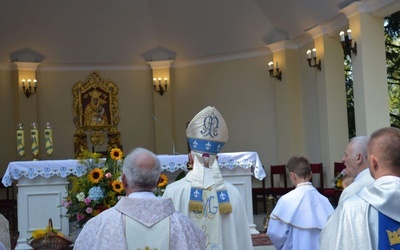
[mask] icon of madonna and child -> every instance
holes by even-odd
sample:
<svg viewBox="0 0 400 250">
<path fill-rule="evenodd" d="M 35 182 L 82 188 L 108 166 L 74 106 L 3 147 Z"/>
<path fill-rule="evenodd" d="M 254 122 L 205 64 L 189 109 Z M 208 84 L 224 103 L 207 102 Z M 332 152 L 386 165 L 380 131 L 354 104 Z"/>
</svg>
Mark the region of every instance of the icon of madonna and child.
<svg viewBox="0 0 400 250">
<path fill-rule="evenodd" d="M 82 96 L 82 103 L 84 107 L 83 119 L 83 123 L 85 127 L 89 127 L 108 126 L 110 125 L 109 121 L 110 121 L 109 95 L 107 93 L 94 89 L 85 93 Z"/>
</svg>

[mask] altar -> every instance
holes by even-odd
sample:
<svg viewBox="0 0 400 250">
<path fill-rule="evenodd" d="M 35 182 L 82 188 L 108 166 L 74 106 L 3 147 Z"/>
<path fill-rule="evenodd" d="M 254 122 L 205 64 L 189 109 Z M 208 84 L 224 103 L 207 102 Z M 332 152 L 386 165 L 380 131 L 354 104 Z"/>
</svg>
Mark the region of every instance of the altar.
<svg viewBox="0 0 400 250">
<path fill-rule="evenodd" d="M 18 181 L 17 185 L 18 191 L 18 227 L 20 234 L 18 240 L 16 249 L 32 249 L 27 243 L 27 239 L 31 236 L 32 232 L 38 228 L 44 228 L 47 224 L 48 218 L 52 219 L 54 228 L 60 231 L 67 236 L 70 232 L 68 218 L 62 216 L 66 214 L 66 208 L 62 207 L 63 198 L 67 196 L 67 188 L 68 184 L 67 175 L 73 175 L 80 176 L 84 174 L 86 170 L 85 166 L 80 164 L 78 160 L 47 160 L 45 161 L 28 161 L 10 162 L 2 181 L 5 186 L 10 186 L 14 180 Z M 218 154 L 218 159 L 223 177 L 237 187 L 241 195 L 246 209 L 250 230 L 252 234 L 259 234 L 253 221 L 252 197 L 251 192 L 252 188 L 251 179 L 252 174 L 261 181 L 266 176 L 260 160 L 256 152 L 238 152 L 234 153 L 222 153 Z M 178 170 L 182 170 L 187 171 L 187 163 L 188 159 L 187 155 L 159 155 L 159 157 L 163 170 L 173 173 Z"/>
</svg>

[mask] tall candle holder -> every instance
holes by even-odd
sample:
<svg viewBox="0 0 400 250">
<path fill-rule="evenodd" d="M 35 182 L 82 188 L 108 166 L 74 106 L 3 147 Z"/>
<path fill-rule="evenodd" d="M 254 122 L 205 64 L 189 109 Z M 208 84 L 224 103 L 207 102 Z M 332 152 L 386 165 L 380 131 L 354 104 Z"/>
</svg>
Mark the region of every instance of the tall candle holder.
<svg viewBox="0 0 400 250">
<path fill-rule="evenodd" d="M 38 128 L 38 124 L 34 122 L 34 123 L 31 124 L 31 148 L 33 159 L 34 161 L 39 159 L 39 145 Z"/>
<path fill-rule="evenodd" d="M 46 155 L 51 156 L 53 152 L 53 143 L 52 128 L 51 124 L 48 122 L 47 121 L 44 132 L 45 140 L 45 151 Z"/>
<path fill-rule="evenodd" d="M 23 123 L 19 123 L 17 126 L 16 136 L 17 138 L 17 155 L 21 157 L 23 157 L 25 154 L 25 140 L 24 131 L 24 127 Z"/>
</svg>

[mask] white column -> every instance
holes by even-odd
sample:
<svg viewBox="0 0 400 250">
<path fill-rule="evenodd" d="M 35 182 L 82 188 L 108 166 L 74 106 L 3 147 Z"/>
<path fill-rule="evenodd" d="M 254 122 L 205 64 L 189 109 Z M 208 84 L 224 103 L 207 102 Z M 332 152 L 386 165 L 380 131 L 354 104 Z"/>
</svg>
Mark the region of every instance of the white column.
<svg viewBox="0 0 400 250">
<path fill-rule="evenodd" d="M 161 87 L 165 89 L 165 77 L 167 80 L 167 86 L 166 91 L 162 93 L 154 91 L 153 95 L 154 99 L 154 117 L 153 117 L 155 124 L 156 152 L 154 153 L 161 154 L 171 154 L 175 153 L 175 148 L 173 128 L 172 105 L 172 93 L 170 73 L 170 66 L 173 60 L 165 60 L 161 61 L 157 61 L 147 62 L 151 65 L 153 74 L 152 82 L 154 85 L 154 80 L 155 78 L 156 90 L 159 91 L 159 85 L 161 82 Z"/>
<path fill-rule="evenodd" d="M 356 130 L 356 135 L 368 135 L 377 129 L 386 126 L 390 126 L 388 99 L 388 92 L 384 36 L 383 22 L 383 18 L 372 16 L 368 11 L 368 5 L 363 2 L 355 2 L 342 10 L 346 15 L 349 20 L 349 26 L 352 32 L 353 43 L 357 41 L 357 55 L 352 54 L 352 58 L 354 95 Z"/>
<path fill-rule="evenodd" d="M 282 73 L 282 81 L 275 79 L 273 79 L 275 85 L 276 107 L 278 142 L 278 158 L 279 162 L 287 162 L 292 155 L 303 154 L 304 150 L 303 116 L 301 90 L 299 75 L 297 45 L 290 41 L 284 41 L 268 45 L 268 46 L 273 53 L 273 59 L 274 63 L 278 62 Z"/>
<path fill-rule="evenodd" d="M 341 160 L 345 147 L 349 141 L 348 130 L 346 96 L 344 65 L 344 58 L 340 42 L 338 37 L 331 37 L 327 35 L 320 35 L 314 38 L 315 48 L 317 49 L 318 55 L 322 62 L 321 71 L 316 72 L 317 85 L 318 114 L 320 129 L 320 136 L 321 154 L 324 171 L 325 187 L 330 187 L 330 180 L 334 179 L 333 163 Z"/>
</svg>

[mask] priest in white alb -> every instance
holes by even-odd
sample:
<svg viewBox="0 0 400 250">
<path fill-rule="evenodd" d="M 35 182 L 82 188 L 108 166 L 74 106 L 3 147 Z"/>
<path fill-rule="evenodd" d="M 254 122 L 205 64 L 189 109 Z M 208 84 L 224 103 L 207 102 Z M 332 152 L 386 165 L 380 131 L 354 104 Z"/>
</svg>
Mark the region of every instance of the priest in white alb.
<svg viewBox="0 0 400 250">
<path fill-rule="evenodd" d="M 368 164 L 371 175 L 375 180 L 373 184 L 364 188 L 356 194 L 341 202 L 329 219 L 324 229 L 322 230 L 320 240 L 320 249 L 329 250 L 341 249 L 346 250 L 361 249 L 359 250 L 391 249 L 396 250 L 400 249 L 400 208 L 399 204 L 400 198 L 400 129 L 392 127 L 385 127 L 377 130 L 371 134 L 368 144 L 367 153 Z"/>
<path fill-rule="evenodd" d="M 127 250 L 147 249 L 170 250 L 181 250 L 183 249 L 204 250 L 206 242 L 205 236 L 197 226 L 186 217 L 180 213 L 176 212 L 171 199 L 157 198 L 152 191 L 157 185 L 161 171 L 161 167 L 160 162 L 157 156 L 151 152 L 143 148 L 137 148 L 128 155 L 124 160 L 122 180 L 126 191 L 127 197 L 123 197 L 114 207 L 104 211 L 97 216 L 88 221 L 79 235 L 74 245 L 74 250 Z"/>
<path fill-rule="evenodd" d="M 228 134 L 227 127 L 223 118 L 216 108 L 212 107 L 207 107 L 197 114 L 192 120 L 188 126 L 186 133 L 191 151 L 189 156 L 193 169 L 182 179 L 167 186 L 163 197 L 172 198 L 176 209 L 187 216 L 201 228 L 207 237 L 207 249 L 244 250 L 249 250 L 253 249 L 247 216 L 239 191 L 230 183 L 223 180 L 219 167 L 217 157 L 217 153 L 221 150 L 228 138 Z"/>
</svg>

